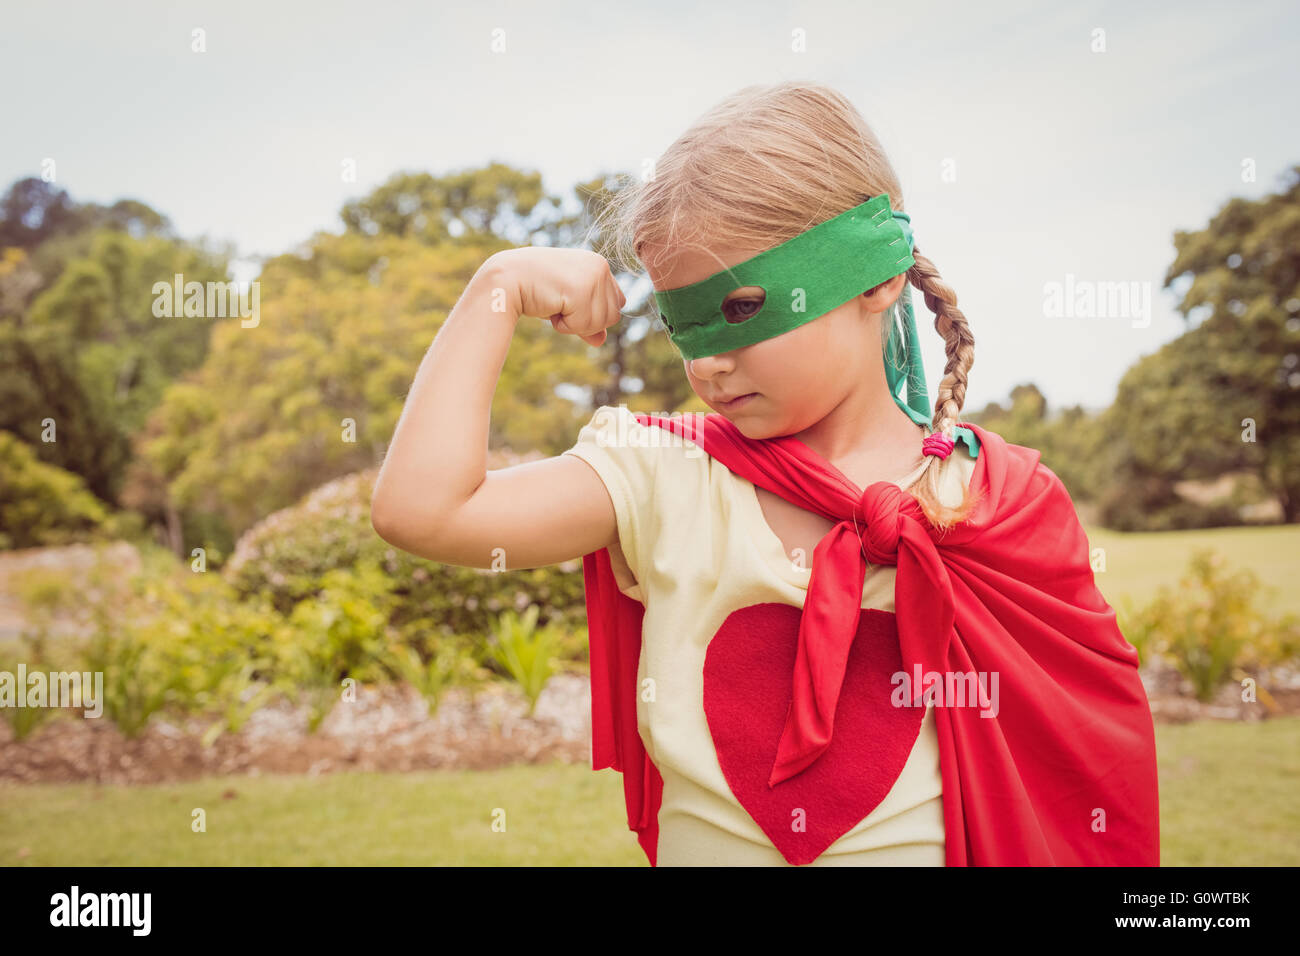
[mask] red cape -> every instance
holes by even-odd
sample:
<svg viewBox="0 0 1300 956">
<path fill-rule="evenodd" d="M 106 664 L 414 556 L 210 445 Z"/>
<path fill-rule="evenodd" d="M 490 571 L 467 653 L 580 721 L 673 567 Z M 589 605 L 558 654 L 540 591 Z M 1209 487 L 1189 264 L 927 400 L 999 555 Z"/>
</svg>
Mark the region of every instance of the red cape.
<svg viewBox="0 0 1300 956">
<path fill-rule="evenodd" d="M 861 496 L 861 514 L 875 519 L 867 530 L 871 562 L 896 564 L 895 611 L 904 671 L 999 674 L 1001 706 L 992 720 L 974 707 L 934 707 L 940 755 L 946 865 L 1097 865 L 1156 866 L 1159 862 L 1158 789 L 1153 720 L 1137 670 L 1138 655 L 1117 627 L 1115 612 L 1096 588 L 1085 534 L 1067 491 L 1036 450 L 1008 443 L 997 434 L 964 422 L 981 443 L 969 490 L 980 499 L 970 519 L 942 533 L 925 521 L 914 498 L 889 482 L 874 482 Z M 583 556 L 591 667 L 593 769 L 610 767 L 623 773 L 628 822 L 653 867 L 656 863 L 662 779 L 639 737 L 636 705 L 643 605 L 618 590 L 607 548 Z M 693 441 L 732 472 L 805 508 L 835 487 L 857 490 L 838 470 L 794 437 L 749 441 L 721 414 L 663 417 L 637 414 L 638 422 L 667 429 Z"/>
</svg>

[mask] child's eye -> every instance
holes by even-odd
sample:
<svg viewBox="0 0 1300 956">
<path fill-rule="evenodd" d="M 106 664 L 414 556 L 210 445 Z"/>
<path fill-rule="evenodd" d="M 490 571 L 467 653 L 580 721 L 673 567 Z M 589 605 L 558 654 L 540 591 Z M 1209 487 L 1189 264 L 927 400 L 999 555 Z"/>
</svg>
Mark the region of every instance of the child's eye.
<svg viewBox="0 0 1300 956">
<path fill-rule="evenodd" d="M 748 297 L 731 300 L 724 303 L 722 311 L 727 322 L 732 324 L 742 322 L 752 317 L 759 312 L 766 298 L 760 295 L 756 298 Z"/>
</svg>

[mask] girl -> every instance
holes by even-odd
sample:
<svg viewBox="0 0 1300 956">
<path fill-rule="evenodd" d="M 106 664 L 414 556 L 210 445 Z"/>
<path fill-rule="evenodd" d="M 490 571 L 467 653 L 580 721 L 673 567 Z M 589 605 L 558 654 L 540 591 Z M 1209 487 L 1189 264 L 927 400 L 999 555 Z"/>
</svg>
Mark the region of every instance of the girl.
<svg viewBox="0 0 1300 956">
<path fill-rule="evenodd" d="M 594 766 L 622 771 L 629 821 L 652 865 L 873 865 L 1158 864 L 1158 826 L 1153 724 L 1132 649 L 1094 583 L 1087 541 L 1065 489 L 1034 452 L 959 420 L 974 343 L 953 291 L 916 247 L 897 179 L 872 132 L 846 98 L 820 85 L 794 82 L 742 90 L 715 107 L 666 151 L 648 182 L 620 194 L 607 212 L 612 234 L 646 266 L 666 328 L 709 415 L 655 416 L 603 405 L 562 456 L 492 472 L 484 470 L 490 400 L 519 317 L 546 316 L 557 330 L 599 346 L 626 302 L 603 257 L 581 250 L 522 248 L 494 254 L 473 277 L 422 363 L 375 488 L 371 521 L 385 540 L 434 561 L 487 568 L 503 553 L 509 568 L 535 567 L 583 556 L 591 644 Z M 908 283 L 922 291 L 948 358 L 933 416 L 926 389 Z"/>
</svg>

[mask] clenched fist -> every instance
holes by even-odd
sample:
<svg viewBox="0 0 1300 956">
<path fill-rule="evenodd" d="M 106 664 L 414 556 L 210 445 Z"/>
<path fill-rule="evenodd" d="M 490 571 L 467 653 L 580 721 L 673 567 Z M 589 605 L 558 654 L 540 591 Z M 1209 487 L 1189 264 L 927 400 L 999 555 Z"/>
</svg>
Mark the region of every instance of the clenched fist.
<svg viewBox="0 0 1300 956">
<path fill-rule="evenodd" d="M 576 335 L 592 346 L 599 346 L 606 341 L 606 329 L 619 322 L 626 298 L 616 281 L 605 257 L 588 250 L 529 246 L 494 253 L 488 260 L 508 283 L 511 302 L 515 303 L 520 314 L 547 319 L 558 332 Z"/>
</svg>

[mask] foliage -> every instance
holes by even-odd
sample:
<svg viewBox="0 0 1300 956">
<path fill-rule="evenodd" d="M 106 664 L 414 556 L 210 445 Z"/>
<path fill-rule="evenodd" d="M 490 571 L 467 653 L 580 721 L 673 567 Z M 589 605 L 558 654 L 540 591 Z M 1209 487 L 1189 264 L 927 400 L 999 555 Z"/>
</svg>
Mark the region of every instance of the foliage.
<svg viewBox="0 0 1300 956">
<path fill-rule="evenodd" d="M 427 659 L 423 659 L 418 648 L 423 642 L 412 637 L 402 641 L 392 641 L 388 647 L 385 661 L 394 674 L 416 689 L 429 702 L 429 714 L 436 713 L 444 693 L 449 687 L 458 686 L 474 689 L 481 685 L 490 674 L 478 664 L 475 654 L 452 641 L 441 641 Z"/>
<path fill-rule="evenodd" d="M 289 680 L 272 638 L 281 620 L 269 603 L 255 597 L 241 600 L 216 574 L 192 572 L 169 555 L 150 553 L 141 571 L 124 575 L 104 555 L 88 572 L 58 579 L 54 572 L 27 572 L 22 591 L 35 625 L 26 636 L 31 647 L 29 668 L 38 662 L 51 668 L 103 673 L 104 715 L 130 737 L 142 732 L 153 715 L 169 707 L 184 713 L 218 712 L 222 728 L 234 730 L 276 690 L 289 690 Z M 56 613 L 85 632 L 83 637 L 50 637 L 50 624 Z M 205 739 L 210 743 L 219 733 L 211 728 Z"/>
<path fill-rule="evenodd" d="M 391 594 L 384 589 L 381 571 L 373 564 L 359 566 L 354 572 L 335 568 L 322 576 L 320 594 L 298 602 L 288 617 L 287 626 L 279 629 L 277 637 L 281 665 L 297 699 L 306 701 L 309 708 L 309 729 L 314 732 L 337 700 L 346 677 L 360 684 L 383 678 L 382 661 L 386 648 L 384 632 L 391 609 Z"/>
<path fill-rule="evenodd" d="M 97 497 L 116 503 L 131 454 L 130 439 L 162 396 L 166 384 L 201 363 L 207 348 L 210 319 L 154 316 L 152 286 L 182 273 L 186 282 L 225 281 L 225 261 L 206 250 L 157 235 L 137 238 L 109 228 L 84 237 L 85 252 L 59 264 L 59 274 L 20 314 L 0 321 L 0 424 L 31 445 L 43 460 L 81 475 Z M 42 441 L 47 419 L 55 423 L 57 441 Z"/>
<path fill-rule="evenodd" d="M 579 561 L 541 568 L 496 571 L 433 563 L 395 548 L 376 535 L 370 523 L 369 506 L 375 472 L 371 470 L 326 483 L 295 505 L 274 513 L 244 534 L 222 572 L 239 594 L 264 593 L 279 611 L 287 614 L 299 602 L 318 593 L 323 576 L 332 570 L 374 565 L 384 572 L 371 580 L 391 598 L 391 626 L 424 636 L 418 649 L 424 659 L 434 652 L 436 642 L 488 634 L 501 610 L 538 604 L 543 622 L 575 630 L 585 622 L 584 584 Z"/>
<path fill-rule="evenodd" d="M 16 740 L 20 741 L 26 739 L 39 727 L 57 714 L 58 709 L 51 707 L 17 706 L 0 707 L 0 713 L 10 726 Z M 24 642 L 28 645 L 29 652 L 22 657 L 12 654 L 0 655 L 0 672 L 6 672 L 14 675 L 16 682 L 20 664 L 26 664 L 28 673 L 40 667 L 41 663 L 47 659 L 44 653 L 44 645 L 37 635 L 27 635 Z"/>
<path fill-rule="evenodd" d="M 195 546 L 227 551 L 246 528 L 328 480 L 375 465 L 393 432 L 414 370 L 471 276 L 491 253 L 521 240 L 574 246 L 585 241 L 591 220 L 611 194 L 602 180 L 578 188 L 585 207 L 579 215 L 559 211 L 559 197 L 545 195 L 538 176 L 495 164 L 441 176 L 404 172 L 343 208 L 344 235 L 317 234 L 306 249 L 270 259 L 259 277 L 264 319 L 255 328 L 197 318 L 156 318 L 150 308 L 153 284 L 181 272 L 187 281 L 224 281 L 226 261 L 199 245 L 176 242 L 166 217 L 127 199 L 106 208 L 74 203 L 62 192 L 35 179 L 16 184 L 0 207 L 0 236 L 10 232 L 0 259 L 0 428 L 8 426 L 46 461 L 81 475 L 99 498 L 134 510 L 163 532 L 178 555 Z M 555 454 L 567 447 L 595 399 L 622 401 L 625 381 L 641 385 L 638 408 L 673 408 L 692 395 L 667 336 L 649 336 L 648 293 L 640 284 L 628 315 L 608 344 L 597 350 L 534 319 L 520 322 L 494 398 L 489 445 Z M 35 427 L 53 418 L 61 441 L 40 444 Z M 575 397 L 556 398 L 562 385 Z"/>
<path fill-rule="evenodd" d="M 539 608 L 533 604 L 521 616 L 513 610 L 503 612 L 488 647 L 493 658 L 518 684 L 529 701 L 528 716 L 532 715 L 545 684 L 555 672 L 554 657 L 558 649 L 558 635 L 553 627 L 537 628 Z"/>
<path fill-rule="evenodd" d="M 589 631 L 587 625 L 555 627 L 558 638 L 558 657 L 568 670 L 581 673 L 590 673 L 589 644 Z"/>
<path fill-rule="evenodd" d="M 447 243 L 433 246 L 395 236 L 319 235 L 306 262 L 292 255 L 270 260 L 260 278 L 264 318 L 256 329 L 227 325 L 214 330 L 210 357 L 190 380 L 172 385 L 142 438 L 140 451 L 179 508 L 219 514 L 237 536 L 269 513 L 295 502 L 313 488 L 342 475 L 375 466 L 400 417 L 405 394 L 425 352 L 474 272 L 500 244 Z M 548 323 L 520 322 L 492 405 L 494 445 L 541 446 L 557 453 L 570 445 L 579 416 L 572 403 L 555 398 L 556 386 L 597 381 L 601 375 L 578 339 L 556 335 Z"/>
<path fill-rule="evenodd" d="M 540 174 L 522 172 L 500 163 L 491 163 L 485 168 L 459 171 L 443 176 L 421 173 L 399 172 L 361 199 L 348 202 L 339 213 L 348 232 L 366 236 L 385 235 L 411 239 L 434 245 L 446 242 L 455 236 L 476 239 L 493 239 L 505 237 L 513 224 L 530 216 L 545 197 Z"/>
<path fill-rule="evenodd" d="M 1230 199 L 1202 231 L 1175 233 L 1176 258 L 1167 271 L 1165 286 L 1187 282 L 1178 309 L 1189 321 L 1189 331 L 1133 365 L 1122 380 L 1109 416 L 1112 433 L 1120 440 L 1116 484 L 1131 478 L 1158 485 L 1185 479 L 1209 479 L 1230 471 L 1253 470 L 1281 503 L 1288 523 L 1300 518 L 1300 312 L 1300 168 L 1293 167 L 1282 190 L 1257 200 Z"/>
<path fill-rule="evenodd" d="M 114 722 L 123 735 L 129 738 L 137 736 L 143 731 L 152 715 L 164 706 L 179 676 L 176 670 L 166 665 L 163 649 L 145 635 L 107 628 L 98 630 L 82 650 L 83 670 L 103 674 L 103 714 Z"/>
<path fill-rule="evenodd" d="M 1023 384 L 1011 389 L 1009 406 L 991 403 L 981 410 L 962 417 L 998 434 L 1008 442 L 1037 450 L 1043 463 L 1058 476 L 1075 502 L 1091 500 L 1108 485 L 1108 478 L 1099 462 L 1107 438 L 1096 417 L 1077 405 L 1050 415 L 1046 398 L 1035 384 Z"/>
<path fill-rule="evenodd" d="M 1209 547 L 1195 551 L 1177 588 L 1162 587 L 1157 597 L 1139 610 L 1126 607 L 1120 618 L 1122 631 L 1145 661 L 1151 654 L 1166 655 L 1191 683 L 1198 700 L 1209 701 L 1219 686 L 1239 669 L 1263 669 L 1294 658 L 1300 651 L 1300 623 L 1293 614 L 1274 621 L 1263 616 L 1254 603 L 1259 584 L 1256 574 L 1247 569 L 1228 575 L 1224 558 Z"/>
<path fill-rule="evenodd" d="M 19 586 L 33 624 L 30 657 L 57 669 L 103 671 L 105 715 L 129 735 L 138 735 L 161 710 L 212 716 L 203 739 L 209 745 L 225 732 L 236 732 L 259 707 L 282 695 L 307 707 L 309 728 L 316 731 L 339 698 L 346 679 L 363 684 L 404 678 L 430 701 L 434 711 L 448 686 L 465 686 L 472 691 L 493 675 L 483 664 L 493 661 L 483 639 L 496 616 L 477 605 L 459 608 L 462 618 L 489 622 L 480 630 L 453 631 L 439 617 L 422 614 L 420 602 L 435 591 L 438 566 L 412 560 L 411 571 L 425 571 L 425 580 L 393 574 L 385 545 L 352 550 L 343 541 L 346 522 L 332 526 L 307 508 L 326 530 L 334 526 L 337 551 L 319 550 L 314 560 L 280 570 L 265 554 L 253 559 L 248 551 L 235 582 L 266 584 L 248 590 L 214 572 L 197 572 L 158 547 L 146 551 L 142 570 L 130 574 L 105 555 L 88 572 L 71 574 L 39 569 L 24 573 Z M 530 638 L 550 641 L 548 656 L 513 671 L 528 688 L 549 675 L 550 656 L 570 649 L 585 656 L 585 636 L 573 635 L 564 614 Z M 455 568 L 475 575 L 483 594 L 514 595 L 503 574 Z M 85 630 L 85 638 L 49 638 L 50 623 L 57 614 Z M 288 542 L 307 528 L 286 522 Z M 464 595 L 439 595 L 450 608 Z M 581 576 L 569 573 L 575 579 L 581 614 Z M 420 592 L 415 598 L 403 588 L 403 580 Z M 32 712 L 10 718 L 31 719 L 46 716 Z M 292 547 L 274 557 L 294 555 Z M 531 607 L 534 622 L 541 605 Z M 50 649 L 60 650 L 55 663 Z"/>
<path fill-rule="evenodd" d="M 63 544 L 88 538 L 104 526 L 108 518 L 108 511 L 104 504 L 88 491 L 80 476 L 40 461 L 31 447 L 9 432 L 0 430 L 0 549 L 23 548 Z"/>
<path fill-rule="evenodd" d="M 1043 463 L 1057 473 L 1076 501 L 1096 501 L 1098 522 L 1117 531 L 1153 531 L 1243 524 L 1240 506 L 1276 496 L 1289 523 L 1300 517 L 1300 284 L 1300 168 L 1292 169 L 1281 191 L 1258 200 L 1231 199 L 1202 231 L 1175 233 L 1176 256 L 1167 273 L 1165 286 L 1183 286 L 1178 309 L 1188 320 L 1187 332 L 1136 362 L 1124 375 L 1112 406 L 1093 416 L 1077 406 L 1049 416 L 1045 398 L 1034 384 L 1023 384 L 1012 391 L 1010 408 L 994 404 L 968 417 L 1014 443 L 1040 450 Z M 1183 497 L 1174 487 L 1181 481 L 1211 481 L 1229 473 L 1245 476 L 1244 486 L 1259 486 L 1250 498 L 1235 490 L 1231 499 L 1203 504 Z"/>
<path fill-rule="evenodd" d="M 14 706 L 0 708 L 5 720 L 10 726 L 15 741 L 22 741 L 29 737 L 33 732 L 56 715 L 56 709 L 51 707 Z M 0 659 L 0 670 L 5 670 L 17 674 L 18 661 Z"/>
<path fill-rule="evenodd" d="M 15 181 L 0 199 L 0 246 L 29 251 L 45 245 L 56 238 L 104 228 L 126 232 L 135 237 L 150 234 L 171 235 L 171 225 L 167 218 L 138 200 L 123 199 L 108 207 L 76 201 L 64 190 L 38 177 L 26 177 Z"/>
</svg>

